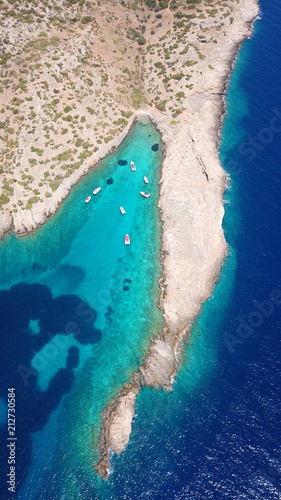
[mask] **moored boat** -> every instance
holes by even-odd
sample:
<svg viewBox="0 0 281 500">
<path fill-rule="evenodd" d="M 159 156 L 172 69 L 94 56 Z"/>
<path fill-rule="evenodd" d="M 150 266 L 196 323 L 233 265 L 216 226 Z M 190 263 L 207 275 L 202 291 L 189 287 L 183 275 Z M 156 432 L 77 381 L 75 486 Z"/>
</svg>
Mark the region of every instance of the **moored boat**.
<svg viewBox="0 0 281 500">
<path fill-rule="evenodd" d="M 133 161 L 130 162 L 131 171 L 136 171 L 136 167 Z"/>
<path fill-rule="evenodd" d="M 121 205 L 120 210 L 121 214 L 123 215 L 127 212 L 125 210 Z"/>
<path fill-rule="evenodd" d="M 145 175 L 144 177 L 144 181 L 147 185 L 149 182 L 149 181 L 147 177 Z"/>
<path fill-rule="evenodd" d="M 150 197 L 150 193 L 145 192 L 141 191 L 140 193 L 143 197 L 148 198 Z"/>
<path fill-rule="evenodd" d="M 96 195 L 99 191 L 100 193 L 101 187 L 98 187 L 93 191 L 93 195 Z"/>
<path fill-rule="evenodd" d="M 128 234 L 126 234 L 125 237 L 125 245 L 130 245 L 130 238 Z"/>
<path fill-rule="evenodd" d="M 91 199 L 91 196 L 88 196 L 87 198 L 86 196 L 85 203 L 89 203 Z"/>
</svg>

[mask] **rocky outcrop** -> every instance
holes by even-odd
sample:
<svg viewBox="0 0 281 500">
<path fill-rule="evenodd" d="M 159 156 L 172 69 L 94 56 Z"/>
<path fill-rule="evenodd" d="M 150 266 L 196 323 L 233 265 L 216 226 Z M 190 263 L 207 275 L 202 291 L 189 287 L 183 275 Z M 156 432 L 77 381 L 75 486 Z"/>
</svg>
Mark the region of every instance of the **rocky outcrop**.
<svg viewBox="0 0 281 500">
<path fill-rule="evenodd" d="M 236 6 L 234 24 L 227 27 L 227 35 L 221 38 L 215 53 L 212 47 L 206 50 L 206 65 L 215 64 L 215 72 L 207 72 L 205 80 L 198 76 L 196 88 L 187 100 L 187 108 L 182 114 L 180 124 L 172 126 L 168 117 L 156 111 L 150 116 L 160 131 L 166 147 L 162 170 L 159 206 L 162 220 L 162 255 L 163 275 L 161 280 L 162 292 L 161 305 L 166 326 L 163 333 L 156 338 L 152 339 L 149 351 L 142 365 L 132 378 L 133 383 L 126 386 L 117 399 L 104 410 L 100 444 L 100 460 L 97 470 L 107 480 L 109 472 L 110 451 L 120 453 L 123 447 L 127 444 L 134 412 L 134 405 L 136 396 L 142 386 L 160 386 L 171 390 L 178 363 L 181 339 L 189 334 L 193 321 L 200 311 L 201 305 L 210 295 L 227 251 L 222 225 L 224 212 L 223 203 L 223 195 L 226 183 L 226 176 L 221 167 L 217 151 L 219 130 L 223 108 L 222 98 L 227 78 L 231 70 L 231 65 L 239 45 L 251 32 L 251 23 L 258 13 L 258 8 L 255 1 L 245 1 Z"/>
</svg>

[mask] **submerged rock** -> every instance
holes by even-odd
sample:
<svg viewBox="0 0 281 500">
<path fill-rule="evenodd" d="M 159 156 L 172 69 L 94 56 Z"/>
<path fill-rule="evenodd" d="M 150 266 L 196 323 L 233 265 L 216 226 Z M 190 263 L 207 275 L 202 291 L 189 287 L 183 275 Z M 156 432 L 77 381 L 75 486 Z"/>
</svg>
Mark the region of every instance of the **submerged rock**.
<svg viewBox="0 0 281 500">
<path fill-rule="evenodd" d="M 31 266 L 32 271 L 36 271 L 41 269 L 41 267 L 37 262 L 33 262 L 33 264 Z"/>
<path fill-rule="evenodd" d="M 113 178 L 108 178 L 110 179 L 106 179 L 108 180 L 106 181 L 108 185 L 115 183 L 114 182 Z"/>
<path fill-rule="evenodd" d="M 118 165 L 123 166 L 127 165 L 128 162 L 126 160 L 122 160 L 122 159 L 118 161 Z"/>
<path fill-rule="evenodd" d="M 107 307 L 107 312 L 105 314 L 106 319 L 110 322 L 112 321 L 112 317 L 114 313 L 114 309 L 110 306 Z"/>
<path fill-rule="evenodd" d="M 68 350 L 68 356 L 66 362 L 66 368 L 73 370 L 74 369 L 79 365 L 80 358 L 79 354 L 79 350 L 78 347 L 74 346 L 71 346 Z"/>
<path fill-rule="evenodd" d="M 156 143 L 151 147 L 152 151 L 156 151 L 154 152 L 158 151 L 159 147 L 159 145 L 160 144 Z"/>
</svg>

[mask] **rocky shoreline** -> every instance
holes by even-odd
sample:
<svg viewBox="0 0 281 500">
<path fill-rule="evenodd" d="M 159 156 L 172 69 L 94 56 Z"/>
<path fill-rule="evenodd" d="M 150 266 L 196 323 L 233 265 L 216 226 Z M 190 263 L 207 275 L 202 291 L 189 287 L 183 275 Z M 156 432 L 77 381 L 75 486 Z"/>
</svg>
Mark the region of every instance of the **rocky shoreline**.
<svg viewBox="0 0 281 500">
<path fill-rule="evenodd" d="M 180 360 L 179 354 L 182 341 L 190 332 L 193 321 L 199 314 L 202 304 L 211 294 L 227 252 L 227 247 L 222 228 L 223 210 L 223 195 L 226 184 L 226 176 L 220 165 L 218 154 L 218 137 L 223 111 L 223 96 L 225 87 L 232 68 L 232 64 L 240 45 L 252 32 L 252 23 L 258 14 L 257 3 L 252 1 L 244 3 L 244 12 L 241 6 L 238 19 L 244 19 L 230 47 L 222 47 L 222 52 L 226 56 L 224 69 L 212 93 L 198 92 L 189 98 L 191 110 L 185 114 L 181 129 L 171 129 L 163 117 L 150 116 L 161 133 L 163 141 L 166 145 L 166 152 L 162 167 L 161 185 L 159 207 L 163 224 L 162 241 L 162 254 L 163 274 L 161 286 L 163 297 L 161 301 L 165 323 L 165 327 L 161 335 L 151 340 L 151 345 L 142 365 L 133 375 L 131 384 L 126 384 L 120 393 L 103 412 L 101 435 L 99 446 L 100 459 L 96 471 L 107 480 L 109 476 L 111 452 L 120 453 L 129 441 L 136 397 L 142 387 L 161 387 L 172 391 L 172 385 Z"/>
<path fill-rule="evenodd" d="M 56 190 L 51 198 L 45 200 L 44 208 L 40 205 L 34 205 L 32 210 L 25 210 L 20 207 L 19 206 L 17 215 L 15 216 L 12 211 L 6 211 L 2 214 L 0 214 L 0 239 L 2 239 L 11 232 L 18 236 L 23 237 L 33 233 L 38 229 L 52 216 L 57 212 L 63 201 L 68 195 L 72 187 L 80 181 L 84 176 L 88 174 L 90 169 L 94 167 L 85 165 L 84 169 L 77 171 L 67 178 L 63 180 Z M 105 144 L 100 150 L 94 165 L 95 165 L 101 160 L 109 154 L 114 152 L 119 146 L 128 134 L 133 124 L 137 118 L 134 114 L 128 120 L 128 124 L 120 135 L 114 139 L 111 143 L 107 145 Z"/>
</svg>

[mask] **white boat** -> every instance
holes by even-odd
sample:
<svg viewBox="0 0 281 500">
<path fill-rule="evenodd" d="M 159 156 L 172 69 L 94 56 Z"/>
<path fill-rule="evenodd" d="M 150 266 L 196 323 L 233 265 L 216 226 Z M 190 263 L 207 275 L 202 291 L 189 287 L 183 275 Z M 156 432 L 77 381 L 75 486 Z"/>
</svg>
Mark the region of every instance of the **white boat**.
<svg viewBox="0 0 281 500">
<path fill-rule="evenodd" d="M 120 210 L 121 214 L 123 215 L 127 212 L 125 210 L 121 205 Z"/>
<path fill-rule="evenodd" d="M 93 191 L 93 195 L 95 195 L 100 192 L 101 188 L 102 187 L 98 187 Z"/>
<path fill-rule="evenodd" d="M 149 181 L 147 177 L 145 175 L 144 177 L 144 181 L 147 185 L 149 182 Z"/>
<path fill-rule="evenodd" d="M 125 239 L 125 245 L 130 245 L 130 238 L 128 234 L 126 234 Z"/>
<path fill-rule="evenodd" d="M 91 201 L 91 196 L 88 196 L 87 198 L 86 196 L 85 203 L 89 203 L 90 199 Z"/>
<path fill-rule="evenodd" d="M 150 193 L 145 192 L 141 191 L 140 193 L 143 197 L 148 198 L 150 197 Z"/>
<path fill-rule="evenodd" d="M 136 171 L 136 167 L 133 161 L 130 162 L 131 171 Z"/>
</svg>

